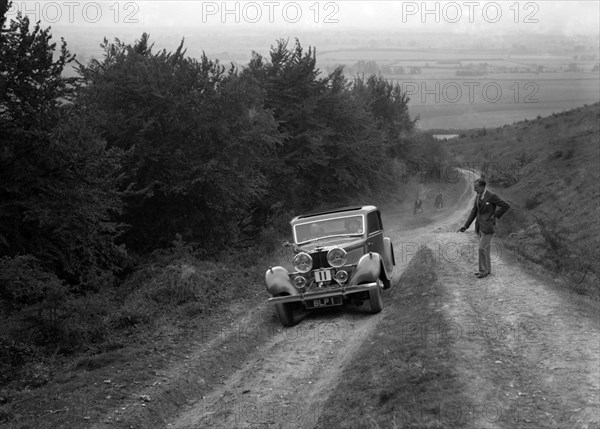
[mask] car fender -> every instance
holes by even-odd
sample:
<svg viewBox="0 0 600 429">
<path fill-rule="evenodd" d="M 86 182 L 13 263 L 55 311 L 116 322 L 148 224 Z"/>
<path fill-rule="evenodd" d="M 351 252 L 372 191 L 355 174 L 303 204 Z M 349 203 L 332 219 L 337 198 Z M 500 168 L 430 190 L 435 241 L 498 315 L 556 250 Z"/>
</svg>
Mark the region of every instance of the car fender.
<svg viewBox="0 0 600 429">
<path fill-rule="evenodd" d="M 357 285 L 363 283 L 369 283 L 377 281 L 379 279 L 381 270 L 381 258 L 379 254 L 370 252 L 362 256 L 358 262 L 356 269 L 349 283 L 351 285 Z"/>
<path fill-rule="evenodd" d="M 267 291 L 273 296 L 290 295 L 299 295 L 299 292 L 293 284 L 288 271 L 283 267 L 277 266 L 269 269 L 265 275 L 265 279 Z"/>
<path fill-rule="evenodd" d="M 395 264 L 395 258 L 393 250 L 393 246 L 389 237 L 384 237 L 384 248 L 383 263 L 386 276 L 388 280 L 392 278 L 393 271 Z"/>
</svg>

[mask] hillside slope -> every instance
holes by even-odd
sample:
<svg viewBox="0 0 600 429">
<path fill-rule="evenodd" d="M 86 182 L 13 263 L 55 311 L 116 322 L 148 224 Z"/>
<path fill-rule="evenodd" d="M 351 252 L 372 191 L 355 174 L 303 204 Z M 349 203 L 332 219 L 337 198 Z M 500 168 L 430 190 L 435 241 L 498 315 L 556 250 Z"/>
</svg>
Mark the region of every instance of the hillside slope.
<svg viewBox="0 0 600 429">
<path fill-rule="evenodd" d="M 529 259 L 542 263 L 559 273 L 568 274 L 568 279 L 574 288 L 597 295 L 598 289 L 592 286 L 598 275 L 598 256 L 600 224 L 600 186 L 600 118 L 599 103 L 529 121 L 527 120 L 498 128 L 474 130 L 461 134 L 460 138 L 448 142 L 448 148 L 458 162 L 468 168 L 482 171 L 492 186 L 511 202 L 512 208 L 500 229 L 500 236 L 510 236 L 508 243 Z"/>
</svg>

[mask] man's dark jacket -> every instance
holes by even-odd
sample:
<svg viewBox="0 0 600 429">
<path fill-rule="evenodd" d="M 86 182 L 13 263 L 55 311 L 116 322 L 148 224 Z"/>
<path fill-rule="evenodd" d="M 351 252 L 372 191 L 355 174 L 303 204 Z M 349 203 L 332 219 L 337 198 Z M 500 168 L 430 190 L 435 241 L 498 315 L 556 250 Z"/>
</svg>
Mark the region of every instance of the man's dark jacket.
<svg viewBox="0 0 600 429">
<path fill-rule="evenodd" d="M 510 208 L 510 205 L 503 200 L 497 195 L 487 190 L 484 193 L 483 199 L 480 199 L 480 195 L 477 195 L 475 199 L 473 208 L 464 226 L 467 230 L 475 218 L 476 222 L 475 227 L 476 234 L 480 231 L 485 234 L 491 234 L 495 232 L 495 221 L 503 216 L 506 211 Z"/>
</svg>

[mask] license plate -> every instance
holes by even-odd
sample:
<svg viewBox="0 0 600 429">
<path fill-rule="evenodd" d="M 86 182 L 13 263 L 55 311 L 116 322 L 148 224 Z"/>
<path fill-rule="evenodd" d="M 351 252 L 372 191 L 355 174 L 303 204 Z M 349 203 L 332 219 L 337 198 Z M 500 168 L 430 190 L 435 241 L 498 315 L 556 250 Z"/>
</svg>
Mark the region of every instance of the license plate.
<svg viewBox="0 0 600 429">
<path fill-rule="evenodd" d="M 317 270 L 315 271 L 314 272 L 315 280 L 317 283 L 331 281 L 332 277 L 331 270 Z"/>
<path fill-rule="evenodd" d="M 306 307 L 310 309 L 311 308 L 317 308 L 333 306 L 342 305 L 342 296 L 334 296 L 332 297 L 328 297 L 315 299 L 306 301 Z"/>
</svg>

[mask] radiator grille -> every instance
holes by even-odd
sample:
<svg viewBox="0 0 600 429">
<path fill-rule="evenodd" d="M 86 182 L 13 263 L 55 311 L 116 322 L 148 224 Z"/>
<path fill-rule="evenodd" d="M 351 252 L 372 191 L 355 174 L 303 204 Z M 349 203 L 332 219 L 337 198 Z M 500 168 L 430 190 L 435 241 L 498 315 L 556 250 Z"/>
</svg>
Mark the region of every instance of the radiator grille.
<svg viewBox="0 0 600 429">
<path fill-rule="evenodd" d="M 315 252 L 310 254 L 313 260 L 313 269 L 329 268 L 331 267 L 328 262 L 327 259 L 327 251 L 318 251 L 320 252 Z"/>
</svg>

